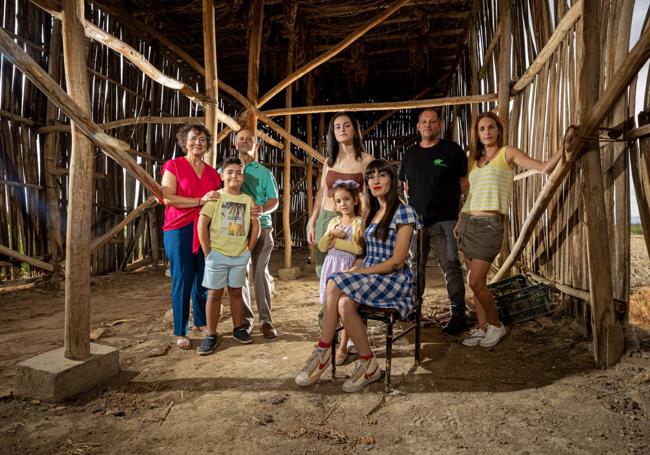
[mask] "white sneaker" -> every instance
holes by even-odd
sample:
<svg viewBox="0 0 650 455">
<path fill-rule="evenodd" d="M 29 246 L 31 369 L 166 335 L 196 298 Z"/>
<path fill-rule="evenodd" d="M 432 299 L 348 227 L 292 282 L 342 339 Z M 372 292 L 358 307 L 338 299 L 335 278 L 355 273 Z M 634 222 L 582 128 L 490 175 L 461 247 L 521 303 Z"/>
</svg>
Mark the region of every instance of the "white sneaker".
<svg viewBox="0 0 650 455">
<path fill-rule="evenodd" d="M 324 351 L 315 348 L 308 360 L 304 368 L 295 378 L 296 384 L 303 387 L 310 385 L 318 381 L 320 377 L 330 364 L 331 358 L 331 347 Z"/>
<path fill-rule="evenodd" d="M 478 344 L 482 347 L 491 347 L 496 345 L 505 335 L 507 331 L 503 324 L 499 327 L 492 325 L 488 323 L 486 332 L 484 337 L 480 340 Z"/>
<path fill-rule="evenodd" d="M 380 379 L 381 377 L 381 371 L 375 357 L 373 356 L 368 360 L 358 359 L 353 370 L 351 377 L 345 381 L 342 387 L 343 391 L 349 393 L 359 391 L 367 385 Z"/>
<path fill-rule="evenodd" d="M 469 347 L 477 346 L 481 340 L 485 337 L 485 332 L 480 328 L 469 329 L 468 336 L 460 342 L 465 346 L 471 346 Z"/>
</svg>

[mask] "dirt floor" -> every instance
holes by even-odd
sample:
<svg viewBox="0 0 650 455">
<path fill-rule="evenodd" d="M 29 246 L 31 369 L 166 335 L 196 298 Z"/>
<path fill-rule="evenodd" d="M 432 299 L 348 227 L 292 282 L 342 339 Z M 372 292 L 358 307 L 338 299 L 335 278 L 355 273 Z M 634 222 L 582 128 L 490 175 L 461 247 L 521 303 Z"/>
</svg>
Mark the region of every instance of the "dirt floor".
<svg viewBox="0 0 650 455">
<path fill-rule="evenodd" d="M 0 296 L 0 454 L 35 454 L 316 453 L 551 453 L 555 454 L 650 453 L 650 337 L 640 325 L 632 329 L 639 341 L 614 369 L 604 370 L 594 368 L 590 342 L 572 319 L 561 313 L 512 327 L 506 339 L 494 349 L 467 348 L 442 333 L 439 324 L 424 329 L 422 366 L 413 370 L 413 338 L 398 343 L 394 353 L 393 375 L 394 391 L 385 396 L 380 382 L 357 394 L 345 394 L 340 387 L 343 379 L 329 380 L 329 372 L 320 383 L 308 389 L 298 389 L 293 380 L 311 350 L 318 333 L 318 283 L 312 272 L 297 281 L 276 281 L 273 317 L 281 336 L 268 342 L 256 330 L 253 345 L 238 345 L 230 336 L 232 325 L 227 319 L 220 327 L 221 343 L 216 353 L 206 357 L 177 349 L 163 316 L 170 305 L 170 282 L 161 271 L 147 271 L 96 278 L 92 288 L 92 329 L 99 342 L 120 348 L 121 375 L 101 388 L 61 405 L 16 398 L 11 393 L 17 362 L 63 345 L 63 295 L 61 291 L 27 290 Z M 633 238 L 633 277 L 636 294 L 650 283 L 650 267 L 642 236 Z M 430 267 L 425 314 L 443 315 L 447 300 L 437 267 Z M 371 324 L 369 329 L 379 356 L 383 358 L 382 325 Z M 276 274 L 282 253 L 275 253 L 272 273 Z M 351 364 L 337 371 L 341 378 L 352 369 Z M 295 256 L 296 263 L 304 262 L 305 253 Z M 650 306 L 650 302 L 637 299 L 636 304 Z M 196 346 L 200 335 L 193 335 Z"/>
</svg>

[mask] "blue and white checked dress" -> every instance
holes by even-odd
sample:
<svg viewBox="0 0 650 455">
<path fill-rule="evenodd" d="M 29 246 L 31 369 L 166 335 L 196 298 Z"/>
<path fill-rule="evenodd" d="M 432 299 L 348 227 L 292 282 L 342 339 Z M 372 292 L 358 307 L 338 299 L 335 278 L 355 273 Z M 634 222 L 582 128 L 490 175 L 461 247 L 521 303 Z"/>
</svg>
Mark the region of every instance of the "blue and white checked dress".
<svg viewBox="0 0 650 455">
<path fill-rule="evenodd" d="M 409 261 L 406 261 L 401 271 L 385 274 L 363 274 L 351 272 L 341 272 L 330 275 L 327 280 L 333 279 L 340 290 L 347 296 L 356 302 L 379 308 L 394 308 L 398 310 L 402 318 L 406 318 L 410 313 L 414 304 L 413 298 L 411 294 L 413 274 L 410 267 Z M 397 226 L 404 224 L 415 224 L 414 228 L 418 229 L 420 225 L 416 212 L 411 206 L 402 204 L 397 209 L 389 226 L 389 232 L 385 242 L 373 235 L 378 225 L 374 222 L 365 229 L 366 254 L 362 267 L 366 268 L 385 261 L 393 256 L 396 239 Z"/>
</svg>

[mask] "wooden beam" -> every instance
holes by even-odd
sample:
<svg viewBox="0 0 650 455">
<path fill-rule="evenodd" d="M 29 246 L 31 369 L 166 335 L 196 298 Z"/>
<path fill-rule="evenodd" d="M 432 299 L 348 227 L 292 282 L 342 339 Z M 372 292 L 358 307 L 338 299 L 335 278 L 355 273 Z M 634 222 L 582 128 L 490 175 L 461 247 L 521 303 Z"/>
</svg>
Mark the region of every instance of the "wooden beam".
<svg viewBox="0 0 650 455">
<path fill-rule="evenodd" d="M 4 55 L 11 62 L 20 70 L 58 107 L 99 147 L 137 179 L 151 192 L 162 199 L 162 193 L 160 185 L 140 166 L 128 155 L 130 148 L 125 142 L 110 136 L 105 133 L 86 115 L 75 101 L 49 76 L 45 70 L 22 50 L 7 34 L 0 30 L 0 50 Z"/>
<path fill-rule="evenodd" d="M 307 217 L 311 217 L 313 210 L 313 161 L 311 157 L 307 155 L 306 164 L 306 175 L 305 173 L 306 191 Z M 310 73 L 307 77 L 306 90 L 306 102 L 308 106 L 313 104 L 314 94 L 314 75 Z M 306 117 L 306 141 L 308 145 L 313 146 L 313 121 L 312 114 L 308 114 Z M 313 257 L 313 245 L 308 245 L 309 251 L 309 258 Z"/>
<path fill-rule="evenodd" d="M 522 91 L 532 82 L 535 77 L 555 52 L 575 23 L 582 14 L 583 8 L 583 0 L 577 0 L 561 20 L 553 34 L 523 75 L 517 81 L 512 88 L 510 93 L 512 97 Z"/>
<path fill-rule="evenodd" d="M 206 120 L 206 127 L 215 135 L 218 130 L 218 118 L 217 114 L 218 106 L 218 88 L 217 67 L 215 14 L 213 0 L 202 0 L 203 18 L 203 43 L 204 47 L 205 79 L 206 95 L 212 102 L 205 104 Z M 204 156 L 204 161 L 212 166 L 216 168 L 216 146 L 213 145 Z"/>
<path fill-rule="evenodd" d="M 26 118 L 14 113 L 1 109 L 0 110 L 0 116 L 14 122 L 21 123 L 27 126 L 38 126 L 39 124 L 31 119 Z"/>
<path fill-rule="evenodd" d="M 126 126 L 153 124 L 184 124 L 190 122 L 205 122 L 205 117 L 201 116 L 186 116 L 172 117 L 150 116 L 145 116 L 143 117 L 133 117 L 97 124 L 102 129 L 106 131 Z M 37 131 L 38 134 L 46 134 L 54 132 L 70 132 L 71 127 L 67 124 L 54 124 L 39 128 Z"/>
<path fill-rule="evenodd" d="M 623 139 L 627 141 L 632 141 L 640 138 L 644 138 L 650 135 L 650 124 L 647 124 L 634 129 L 624 134 Z"/>
<path fill-rule="evenodd" d="M 39 268 L 45 270 L 49 272 L 54 272 L 54 266 L 51 264 L 45 262 L 25 255 L 7 247 L 3 245 L 0 245 L 0 254 L 5 255 L 21 263 L 26 263 Z"/>
<path fill-rule="evenodd" d="M 255 107 L 249 100 L 236 90 L 221 80 L 219 84 L 220 89 L 232 96 L 243 105 L 245 109 L 254 112 L 258 119 L 266 124 L 284 138 L 290 140 L 295 145 L 303 150 L 321 163 L 325 163 L 325 158 L 317 151 L 303 141 L 293 136 L 264 113 Z"/>
<path fill-rule="evenodd" d="M 400 110 L 398 109 L 389 112 L 385 114 L 371 124 L 368 128 L 363 131 L 363 135 L 365 136 L 376 128 Z M 431 87 L 429 86 L 417 93 L 411 100 L 417 100 L 431 91 Z"/>
<path fill-rule="evenodd" d="M 145 57 L 130 46 L 122 41 L 91 23 L 86 21 L 85 26 L 86 35 L 90 38 L 108 47 L 124 57 L 153 80 L 168 88 L 178 91 L 193 102 L 203 106 L 210 104 L 215 105 L 215 110 L 218 120 L 226 124 L 237 131 L 240 127 L 238 122 L 217 108 L 217 102 L 215 98 L 211 98 L 196 91 L 183 82 L 166 75 L 149 62 Z"/>
<path fill-rule="evenodd" d="M 292 265 L 292 249 L 291 226 L 291 141 L 285 137 L 284 148 L 283 191 L 282 217 L 283 223 L 284 251 L 284 268 L 289 269 Z M 294 61 L 294 56 L 295 40 L 290 37 L 286 64 L 287 74 L 292 72 Z M 293 87 L 290 83 L 286 88 L 285 99 L 285 107 L 290 108 L 292 104 L 292 97 Z M 287 115 L 284 120 L 284 126 L 287 132 L 291 133 L 292 120 L 291 116 Z M 292 1 L 291 5 L 298 7 Z"/>
<path fill-rule="evenodd" d="M 346 104 L 326 105 L 308 106 L 289 108 L 282 108 L 265 111 L 263 112 L 270 117 L 282 115 L 295 115 L 332 112 L 345 111 L 353 112 L 387 110 L 414 109 L 478 103 L 497 101 L 497 94 L 486 94 L 484 95 L 451 97 L 421 100 L 412 100 L 392 102 L 364 103 Z"/>
<path fill-rule="evenodd" d="M 398 0 L 391 6 L 351 34 L 349 35 L 339 44 L 323 54 L 313 59 L 289 75 L 265 94 L 259 101 L 256 106 L 260 108 L 276 95 L 295 81 L 338 54 L 348 47 L 367 32 L 381 23 L 409 2 L 409 0 Z"/>
<path fill-rule="evenodd" d="M 70 161 L 70 175 L 66 241 L 64 353 L 66 358 L 76 360 L 86 359 L 90 354 L 90 286 L 91 264 L 87 253 L 90 245 L 93 194 L 94 146 L 90 139 L 84 135 L 77 125 L 72 124 L 72 147 Z M 62 38 L 64 53 L 64 63 L 67 89 L 71 99 L 76 104 L 80 114 L 90 118 L 92 114 L 88 78 L 85 70 L 87 62 L 86 41 L 83 29 L 84 15 L 84 0 L 63 0 Z"/>
<path fill-rule="evenodd" d="M 248 62 L 247 98 L 252 102 L 257 101 L 259 94 L 259 71 L 262 31 L 264 11 L 264 0 L 252 0 L 249 17 L 250 21 L 248 25 L 248 47 L 249 51 Z M 248 112 L 247 127 L 255 136 L 257 129 L 257 119 L 254 113 Z"/>
<path fill-rule="evenodd" d="M 162 33 L 147 24 L 143 21 L 135 19 L 131 14 L 113 5 L 108 4 L 103 1 L 91 0 L 93 4 L 97 5 L 103 10 L 113 16 L 119 18 L 120 22 L 131 27 L 134 31 L 141 32 L 149 35 L 176 55 L 201 75 L 205 77 L 205 70 L 202 65 L 179 46 L 174 43 L 170 40 Z"/>
<path fill-rule="evenodd" d="M 648 59 L 650 55 L 650 26 L 642 32 L 638 42 L 630 51 L 615 76 L 597 101 L 591 108 L 578 129 L 577 133 L 565 138 L 565 157 L 556 167 L 549 176 L 546 183 L 537 197 L 533 206 L 528 214 L 515 244 L 510 254 L 493 278 L 492 282 L 498 281 L 504 278 L 506 271 L 512 267 L 532 235 L 538 221 L 542 215 L 552 197 L 564 178 L 568 174 L 584 148 L 583 138 L 592 136 L 627 87 Z"/>
</svg>

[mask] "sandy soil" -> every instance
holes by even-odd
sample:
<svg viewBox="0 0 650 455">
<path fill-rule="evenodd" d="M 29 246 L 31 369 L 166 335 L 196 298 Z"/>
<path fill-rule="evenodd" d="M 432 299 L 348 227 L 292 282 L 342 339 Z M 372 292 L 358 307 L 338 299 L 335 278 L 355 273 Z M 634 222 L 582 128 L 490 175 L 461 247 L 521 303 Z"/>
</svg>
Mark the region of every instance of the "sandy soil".
<svg viewBox="0 0 650 455">
<path fill-rule="evenodd" d="M 63 296 L 61 292 L 30 290 L 0 296 L 0 454 L 251 453 L 543 453 L 566 454 L 617 453 L 650 453 L 650 341 L 640 328 L 641 347 L 628 353 L 614 369 L 600 370 L 593 367 L 590 343 L 567 315 L 560 314 L 512 327 L 506 339 L 494 349 L 467 348 L 442 333 L 438 324 L 424 330 L 422 366 L 413 369 L 412 339 L 399 342 L 394 353 L 393 376 L 394 392 L 385 396 L 381 382 L 351 396 L 341 391 L 342 378 L 351 366 L 337 370 L 340 377 L 330 382 L 329 372 L 317 386 L 300 390 L 292 380 L 305 361 L 318 334 L 318 282 L 310 272 L 298 281 L 275 281 L 274 318 L 281 337 L 268 342 L 256 331 L 253 345 L 242 346 L 232 340 L 229 320 L 220 325 L 221 343 L 216 354 L 206 357 L 177 349 L 162 316 L 170 306 L 170 284 L 161 271 L 150 270 L 98 279 L 93 286 L 92 328 L 102 334 L 98 342 L 120 348 L 122 374 L 108 384 L 75 400 L 56 405 L 15 398 L 11 393 L 17 362 L 62 345 L 63 321 Z M 437 267 L 430 267 L 425 312 L 437 316 L 444 314 L 446 297 Z M 382 325 L 370 325 L 371 337 L 382 358 Z M 650 266 L 638 267 L 639 284 L 650 285 Z M 282 256 L 276 252 L 271 270 L 276 273 Z M 298 264 L 304 261 L 304 253 L 293 257 Z"/>
</svg>

